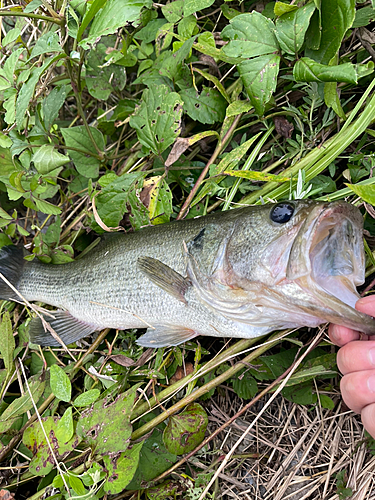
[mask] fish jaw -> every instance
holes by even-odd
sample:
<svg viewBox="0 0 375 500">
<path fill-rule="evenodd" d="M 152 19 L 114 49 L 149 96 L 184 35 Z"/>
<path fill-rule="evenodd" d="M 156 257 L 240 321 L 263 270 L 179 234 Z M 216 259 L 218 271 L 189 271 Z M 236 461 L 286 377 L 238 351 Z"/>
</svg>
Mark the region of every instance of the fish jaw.
<svg viewBox="0 0 375 500">
<path fill-rule="evenodd" d="M 355 308 L 355 304 L 360 297 L 355 287 L 363 284 L 365 279 L 365 257 L 362 239 L 363 229 L 363 219 L 358 209 L 349 204 L 338 202 L 328 204 L 314 208 L 302 226 L 292 245 L 287 266 L 286 279 L 295 283 L 303 290 L 316 299 L 316 306 L 311 308 L 311 314 L 319 318 L 323 321 L 329 321 L 362 331 L 370 334 L 375 333 L 375 320 L 371 316 L 358 312 Z"/>
</svg>

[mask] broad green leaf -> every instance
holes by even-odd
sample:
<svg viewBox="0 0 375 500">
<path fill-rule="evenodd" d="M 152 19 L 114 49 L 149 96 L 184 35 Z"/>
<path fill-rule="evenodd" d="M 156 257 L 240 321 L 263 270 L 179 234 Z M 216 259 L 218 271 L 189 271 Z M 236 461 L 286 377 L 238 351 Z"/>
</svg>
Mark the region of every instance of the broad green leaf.
<svg viewBox="0 0 375 500">
<path fill-rule="evenodd" d="M 293 75 L 296 81 L 313 82 L 311 81 L 324 82 L 342 82 L 355 84 L 358 82 L 358 78 L 373 72 L 374 67 L 374 63 L 371 62 L 366 65 L 354 65 L 350 63 L 346 63 L 339 65 L 331 65 L 329 66 L 318 63 L 313 60 L 306 57 L 303 57 L 296 62 L 293 69 Z"/>
<path fill-rule="evenodd" d="M 78 30 L 77 34 L 77 38 L 78 42 L 80 41 L 84 32 L 90 23 L 99 11 L 105 5 L 106 1 L 107 0 L 94 0 L 86 11 L 85 11 L 82 22 Z"/>
<path fill-rule="evenodd" d="M 280 56 L 276 54 L 270 54 L 268 55 L 261 56 L 239 63 L 238 69 L 245 88 L 256 111 L 259 115 L 263 115 L 266 106 L 276 88 L 277 82 L 277 78 L 279 70 Z"/>
<path fill-rule="evenodd" d="M 233 18 L 230 22 L 223 30 L 221 35 L 224 40 L 230 40 L 228 44 L 223 47 L 223 52 L 228 56 L 246 58 L 273 53 L 279 49 L 275 34 L 275 24 L 269 19 L 256 12 L 246 14 L 242 14 Z"/>
<path fill-rule="evenodd" d="M 44 200 L 39 199 L 35 198 L 32 199 L 28 198 L 29 199 L 25 199 L 23 203 L 25 206 L 34 210 L 40 211 L 46 214 L 54 215 L 58 215 L 61 213 L 61 209 L 50 203 Z M 8 196 L 9 194 L 9 188 L 8 190 Z"/>
<path fill-rule="evenodd" d="M 8 31 L 5 36 L 2 40 L 2 46 L 4 47 L 13 42 L 17 40 L 21 33 L 21 30 L 17 27 Z"/>
<path fill-rule="evenodd" d="M 74 433 L 74 429 L 72 413 L 72 407 L 69 407 L 64 413 L 64 414 L 58 422 L 56 428 L 56 437 L 60 443 L 66 443 L 72 438 Z"/>
<path fill-rule="evenodd" d="M 232 381 L 233 388 L 236 393 L 240 398 L 247 399 L 251 399 L 257 394 L 258 390 L 258 386 L 256 381 L 251 375 L 247 369 L 244 372 L 237 375 Z"/>
<path fill-rule="evenodd" d="M 197 403 L 191 403 L 184 411 L 177 415 L 173 415 L 169 418 L 167 426 L 164 430 L 163 435 L 163 441 L 166 448 L 170 453 L 178 455 L 190 452 L 203 441 L 208 422 L 206 411 Z"/>
<path fill-rule="evenodd" d="M 137 196 L 137 190 L 140 190 L 142 181 L 146 174 L 143 172 L 127 173 L 119 177 L 115 175 L 114 179 L 102 189 L 95 199 L 95 203 L 98 214 L 102 221 L 109 227 L 118 227 L 125 213 L 128 213 L 128 202 L 138 212 L 138 216 L 142 215 L 143 211 L 147 212 L 147 209 L 141 203 Z M 130 192 L 134 192 L 136 200 L 130 199 Z M 138 204 L 134 205 L 135 200 Z"/>
<path fill-rule="evenodd" d="M 60 153 L 52 145 L 46 144 L 37 149 L 32 159 L 34 163 L 35 168 L 40 174 L 44 175 L 50 172 L 60 166 L 64 165 L 70 161 L 69 157 Z"/>
<path fill-rule="evenodd" d="M 0 353 L 3 360 L 7 372 L 10 372 L 13 368 L 13 354 L 15 347 L 15 342 L 13 334 L 12 324 L 10 319 L 9 312 L 6 311 L 3 315 L 1 319 L 0 326 Z"/>
<path fill-rule="evenodd" d="M 115 33 L 118 28 L 126 26 L 130 24 L 139 24 L 140 13 L 143 7 L 147 8 L 151 8 L 152 4 L 152 0 L 146 0 L 142 1 L 138 0 L 108 0 L 104 4 L 104 6 L 94 14 L 93 22 L 89 31 L 88 37 L 81 41 L 79 45 L 86 49 L 90 48 L 90 44 L 97 42 L 100 37 Z M 81 34 L 81 28 L 78 33 Z"/>
<path fill-rule="evenodd" d="M 23 10 L 24 13 L 30 13 L 36 10 L 39 6 L 43 5 L 43 4 L 42 0 L 33 0 L 25 6 Z"/>
<path fill-rule="evenodd" d="M 182 90 L 179 93 L 184 103 L 184 109 L 192 119 L 204 124 L 212 124 L 216 122 L 223 122 L 225 115 L 225 110 L 227 105 L 226 101 L 216 89 L 203 86 L 201 93 L 197 92 L 194 88 L 190 88 Z"/>
<path fill-rule="evenodd" d="M 282 395 L 288 400 L 301 405 L 306 405 L 313 404 L 317 402 L 317 396 L 313 390 L 313 384 L 311 380 L 302 384 L 298 384 L 293 386 L 283 388 Z"/>
<path fill-rule="evenodd" d="M 97 389 L 91 389 L 81 394 L 75 399 L 73 404 L 77 407 L 81 407 L 88 406 L 92 404 L 97 400 L 100 395 L 100 391 Z"/>
<path fill-rule="evenodd" d="M 51 389 L 54 395 L 59 399 L 68 403 L 71 399 L 71 383 L 68 376 L 60 366 L 55 364 L 50 367 L 50 383 Z"/>
<path fill-rule="evenodd" d="M 171 498 L 177 498 L 181 495 L 183 486 L 182 486 L 181 482 L 174 480 L 167 480 L 152 487 L 147 489 L 147 500 L 165 500 Z M 189 492 L 190 494 L 198 496 L 203 491 L 202 488 L 192 488 Z M 208 478 L 211 479 L 211 476 Z M 198 494 L 194 492 L 198 492 Z"/>
<path fill-rule="evenodd" d="M 0 67 L 0 75 L 4 74 L 4 75 L 8 82 L 12 85 L 14 81 L 15 75 L 15 70 L 20 57 L 23 53 L 25 49 L 23 47 L 11 52 L 10 56 L 5 60 L 2 70 Z M 1 77 L 0 79 L 0 86 L 1 84 Z"/>
<path fill-rule="evenodd" d="M 122 91 L 126 83 L 126 71 L 124 67 L 113 64 L 108 65 L 105 61 L 107 48 L 103 43 L 99 43 L 96 47 L 89 52 L 86 64 L 86 83 L 89 93 L 94 97 L 100 100 L 106 100 L 114 90 Z"/>
<path fill-rule="evenodd" d="M 34 455 L 29 465 L 29 471 L 33 474 L 39 476 L 43 476 L 49 473 L 55 466 L 55 461 L 52 455 L 51 451 L 39 422 L 40 421 L 36 421 L 29 426 L 25 431 L 23 435 L 23 444 L 32 451 Z M 57 459 L 62 462 L 78 445 L 81 439 L 75 435 L 66 443 L 60 441 L 56 435 L 56 428 L 60 418 L 56 417 L 46 417 L 42 419 L 42 424 Z"/>
<path fill-rule="evenodd" d="M 111 495 L 119 493 L 124 490 L 133 478 L 139 463 L 140 453 L 144 442 L 134 444 L 124 452 L 116 455 L 106 456 L 103 457 L 103 461 L 108 473 L 108 477 L 103 488 L 105 492 Z"/>
<path fill-rule="evenodd" d="M 143 189 L 148 193 L 146 206 L 148 205 L 149 216 L 150 222 L 154 225 L 156 225 L 168 222 L 173 211 L 172 202 L 172 193 L 163 176 L 156 176 L 144 180 Z"/>
<path fill-rule="evenodd" d="M 355 19 L 352 25 L 352 28 L 356 28 L 366 26 L 372 21 L 375 19 L 375 9 L 372 7 L 367 6 L 367 7 L 362 8 L 357 10 L 355 15 Z"/>
<path fill-rule="evenodd" d="M 282 16 L 298 9 L 298 5 L 293 5 L 278 1 L 277 0 L 274 6 L 274 14 L 277 16 Z"/>
<path fill-rule="evenodd" d="M 169 23 L 176 23 L 183 17 L 184 13 L 184 0 L 176 0 L 174 1 L 169 3 L 161 7 L 161 10 L 164 16 Z"/>
<path fill-rule="evenodd" d="M 374 206 L 375 206 L 375 191 L 374 186 L 370 185 L 346 184 L 346 186 L 358 196 L 360 197 L 366 202 Z"/>
<path fill-rule="evenodd" d="M 0 434 L 7 432 L 19 417 L 25 413 L 33 408 L 33 402 L 28 391 L 24 395 L 14 400 L 4 411 L 0 417 Z M 45 385 L 45 381 L 38 378 L 29 381 L 30 392 L 35 403 L 37 403 L 44 391 Z"/>
<path fill-rule="evenodd" d="M 328 396 L 324 394 L 319 394 L 319 398 L 321 406 L 326 409 L 333 410 L 335 406 L 335 404 L 333 400 Z"/>
<path fill-rule="evenodd" d="M 29 105 L 34 93 L 36 85 L 39 80 L 41 76 L 48 67 L 60 58 L 65 57 L 65 53 L 63 54 L 59 54 L 52 58 L 48 58 L 43 64 L 42 66 L 36 69 L 32 72 L 32 76 L 23 84 L 17 98 L 16 103 L 16 122 L 18 130 L 21 128 L 26 111 L 28 109 Z"/>
<path fill-rule="evenodd" d="M 60 46 L 58 34 L 49 31 L 38 38 L 36 43 L 33 48 L 31 53 L 30 58 L 31 59 L 42 54 L 57 52 L 63 52 L 62 46 Z"/>
<path fill-rule="evenodd" d="M 84 125 L 70 128 L 62 128 L 61 130 L 66 146 L 77 149 L 80 151 L 67 150 L 68 153 L 74 163 L 77 170 L 83 176 L 90 178 L 96 178 L 99 173 L 100 160 L 92 155 L 96 150 L 88 133 Z M 104 138 L 101 132 L 97 129 L 91 126 L 90 129 L 91 133 L 96 144 L 100 151 L 104 151 Z"/>
<path fill-rule="evenodd" d="M 345 120 L 346 118 L 345 112 L 342 108 L 340 100 L 337 91 L 337 82 L 327 82 L 324 86 L 324 98 L 325 104 L 329 107 L 331 107 L 340 118 L 340 119 Z"/>
<path fill-rule="evenodd" d="M 290 54 L 296 55 L 301 48 L 304 42 L 306 32 L 308 28 L 311 17 L 315 11 L 315 7 L 314 3 L 309 3 L 304 6 L 283 15 L 276 21 L 276 36 L 282 50 Z"/>
<path fill-rule="evenodd" d="M 72 474 L 68 474 L 68 480 L 71 487 L 78 496 L 82 496 L 84 497 L 87 492 L 80 478 Z"/>
<path fill-rule="evenodd" d="M 184 17 L 186 17 L 198 11 L 205 9 L 209 7 L 213 4 L 215 0 L 184 0 Z"/>
<path fill-rule="evenodd" d="M 136 129 L 139 142 L 156 154 L 160 154 L 171 145 L 180 134 L 180 129 L 183 101 L 177 93 L 170 91 L 165 85 L 158 85 L 144 90 L 141 103 L 136 109 L 134 114 L 130 117 L 130 126 Z"/>
<path fill-rule="evenodd" d="M 321 2 L 321 19 L 322 25 L 320 47 L 316 50 L 306 48 L 305 55 L 319 63 L 324 64 L 328 64 L 338 51 L 346 31 L 352 26 L 355 16 L 355 0 L 331 0 Z"/>
<path fill-rule="evenodd" d="M 63 85 L 60 87 L 55 87 L 48 95 L 43 101 L 42 105 L 43 117 L 44 125 L 48 133 L 59 112 L 59 111 L 63 105 L 71 88 L 69 85 Z"/>
<path fill-rule="evenodd" d="M 107 398 L 95 402 L 92 407 L 82 412 L 81 416 L 77 424 L 76 433 L 82 438 L 98 453 L 103 454 L 117 453 L 127 450 L 132 432 L 132 426 L 130 422 L 130 417 L 134 402 L 136 390 L 138 386 L 134 385 L 127 391 L 119 395 L 113 402 L 109 402 Z"/>
<path fill-rule="evenodd" d="M 246 113 L 251 110 L 254 106 L 250 103 L 252 102 L 246 101 L 237 100 L 229 104 L 229 105 L 226 110 L 226 115 L 227 117 L 236 116 L 242 113 Z"/>
<path fill-rule="evenodd" d="M 144 442 L 140 453 L 139 464 L 135 474 L 131 482 L 127 485 L 127 489 L 131 490 L 136 489 L 140 489 L 142 485 L 153 479 L 171 467 L 177 460 L 177 455 L 168 452 L 163 442 L 162 432 L 157 427 L 152 434 Z"/>
<path fill-rule="evenodd" d="M 156 35 L 160 28 L 166 23 L 166 19 L 161 19 L 157 18 L 159 19 L 154 19 L 149 22 L 146 26 L 139 31 L 134 34 L 134 38 L 137 40 L 141 40 L 146 43 L 150 43 L 155 41 Z M 172 6 L 173 3 L 177 3 L 178 0 L 176 2 L 170 3 L 162 7 L 162 10 L 167 7 Z"/>
</svg>

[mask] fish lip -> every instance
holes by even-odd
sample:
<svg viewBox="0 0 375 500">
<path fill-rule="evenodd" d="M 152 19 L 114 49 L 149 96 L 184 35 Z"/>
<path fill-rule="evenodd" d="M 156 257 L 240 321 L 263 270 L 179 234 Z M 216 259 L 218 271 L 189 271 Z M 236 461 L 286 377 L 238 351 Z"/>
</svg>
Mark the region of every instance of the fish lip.
<svg viewBox="0 0 375 500">
<path fill-rule="evenodd" d="M 286 274 L 287 280 L 295 280 L 312 274 L 312 268 L 311 255 L 315 246 L 319 241 L 319 233 L 326 224 L 328 219 L 332 219 L 331 227 L 342 225 L 344 220 L 350 222 L 355 234 L 352 249 L 359 261 L 353 263 L 356 269 L 355 285 L 364 283 L 364 265 L 365 259 L 363 245 L 362 246 L 363 221 L 362 217 L 358 209 L 349 203 L 343 202 L 328 202 L 323 205 L 318 205 L 312 209 L 301 226 L 293 243 L 291 248 L 287 265 Z"/>
</svg>

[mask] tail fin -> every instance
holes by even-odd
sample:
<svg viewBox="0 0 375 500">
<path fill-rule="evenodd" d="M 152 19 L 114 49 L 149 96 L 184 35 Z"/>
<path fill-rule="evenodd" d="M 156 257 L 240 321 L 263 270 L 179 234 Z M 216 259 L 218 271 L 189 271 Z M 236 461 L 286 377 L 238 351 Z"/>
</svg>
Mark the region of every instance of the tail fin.
<svg viewBox="0 0 375 500">
<path fill-rule="evenodd" d="M 19 280 L 22 274 L 25 261 L 23 258 L 23 250 L 13 245 L 5 245 L 0 250 L 0 273 L 16 288 L 17 288 Z M 0 276 L 0 299 L 7 300 L 15 300 L 20 301 L 20 299 L 16 293 L 12 290 Z"/>
</svg>

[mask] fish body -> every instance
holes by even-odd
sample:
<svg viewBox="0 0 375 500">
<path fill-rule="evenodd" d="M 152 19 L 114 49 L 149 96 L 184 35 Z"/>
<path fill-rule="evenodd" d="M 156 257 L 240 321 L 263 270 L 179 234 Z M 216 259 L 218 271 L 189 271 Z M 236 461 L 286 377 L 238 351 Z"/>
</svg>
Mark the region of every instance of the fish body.
<svg viewBox="0 0 375 500">
<path fill-rule="evenodd" d="M 51 311 L 53 317 L 43 316 L 66 345 L 102 328 L 147 328 L 147 333 L 137 341 L 140 345 L 155 347 L 178 344 L 199 335 L 247 338 L 259 336 L 276 329 L 318 325 L 330 321 L 369 333 L 375 333 L 375 319 L 355 310 L 354 305 L 358 297 L 356 286 L 363 283 L 365 264 L 362 238 L 363 222 L 359 210 L 344 202 L 327 203 L 305 200 L 238 209 L 146 228 L 134 233 L 112 235 L 79 260 L 61 265 L 48 265 L 35 260 L 26 262 L 16 247 L 3 247 L 0 251 L 0 271 L 27 301 L 38 301 L 57 307 L 58 311 Z M 30 340 L 41 345 L 58 345 L 57 341 L 44 328 L 39 318 L 34 318 L 30 327 Z M 4 283 L 0 282 L 0 299 L 22 300 Z"/>
</svg>

